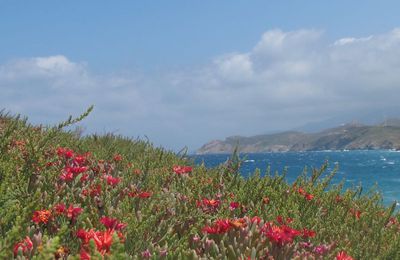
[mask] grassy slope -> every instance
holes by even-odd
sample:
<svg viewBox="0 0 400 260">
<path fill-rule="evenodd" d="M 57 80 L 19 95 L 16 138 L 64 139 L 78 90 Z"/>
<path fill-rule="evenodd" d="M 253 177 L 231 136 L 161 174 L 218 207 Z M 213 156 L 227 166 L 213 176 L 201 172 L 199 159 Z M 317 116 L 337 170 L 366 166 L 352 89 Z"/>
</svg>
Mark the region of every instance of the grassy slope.
<svg viewBox="0 0 400 260">
<path fill-rule="evenodd" d="M 152 258 L 159 258 L 167 252 L 167 258 L 237 258 L 250 256 L 256 258 L 265 257 L 267 253 L 277 258 L 292 257 L 323 257 L 314 252 L 318 246 L 325 245 L 330 249 L 322 256 L 332 258 L 342 249 L 357 259 L 400 259 L 399 215 L 393 216 L 393 210 L 382 206 L 379 196 L 373 194 L 369 197 L 360 196 L 360 191 L 341 191 L 340 185 L 327 189 L 330 177 L 320 178 L 324 168 L 303 174 L 296 182 L 296 186 L 291 186 L 286 183 L 283 176 L 272 176 L 267 172 L 263 178 L 258 170 L 249 179 L 243 179 L 238 172 L 239 162 L 235 156 L 228 164 L 212 169 L 207 169 L 202 166 L 194 167 L 191 173 L 180 175 L 171 170 L 174 165 L 190 165 L 191 161 L 159 148 L 154 148 L 150 143 L 111 135 L 80 138 L 73 133 L 67 133 L 55 128 L 46 129 L 29 126 L 23 121 L 9 118 L 0 133 L 0 258 L 9 259 L 13 254 L 13 245 L 28 236 L 34 240 L 34 247 L 29 256 L 43 258 L 53 256 L 61 248 L 67 248 L 70 259 L 79 254 L 83 243 L 75 236 L 79 228 L 105 230 L 99 220 L 101 216 L 110 216 L 128 224 L 123 231 L 125 243 L 118 243 L 115 235 L 111 253 L 105 255 L 111 258 L 142 258 L 150 253 Z M 82 192 L 93 184 L 79 181 L 79 175 L 72 183 L 61 183 L 60 178 L 66 160 L 59 158 L 55 152 L 57 147 L 68 147 L 81 154 L 90 152 L 87 165 L 91 168 L 87 171 L 93 183 L 101 185 L 102 193 L 96 197 L 82 196 Z M 277 226 L 281 225 L 276 220 L 279 215 L 288 226 L 298 230 L 305 228 L 316 231 L 316 236 L 304 239 L 298 236 L 293 242 L 278 246 L 261 232 L 264 222 L 271 221 Z M 83 212 L 73 221 L 60 217 L 54 217 L 46 224 L 34 224 L 31 219 L 34 211 L 53 208 L 58 202 L 83 208 Z M 216 219 L 228 219 L 232 220 L 244 218 L 245 225 L 236 226 L 223 234 L 206 234 L 201 230 L 207 225 L 211 225 Z M 108 174 L 123 180 L 114 187 L 107 184 L 95 171 L 96 167 L 107 168 Z M 128 191 L 149 191 L 152 195 L 148 198 L 142 198 L 125 196 Z M 216 207 L 200 206 L 198 202 L 205 198 L 221 201 Z M 255 216 L 262 218 L 261 224 L 252 224 L 249 219 Z M 240 206 L 233 210 L 229 208 L 231 202 L 238 202 Z M 122 155 L 122 161 L 112 160 L 116 154 Z M 313 195 L 309 201 L 305 198 L 304 193 Z M 91 255 L 98 254 L 92 244 Z M 307 248 L 303 242 L 311 242 Z M 49 161 L 55 165 L 48 166 Z"/>
</svg>

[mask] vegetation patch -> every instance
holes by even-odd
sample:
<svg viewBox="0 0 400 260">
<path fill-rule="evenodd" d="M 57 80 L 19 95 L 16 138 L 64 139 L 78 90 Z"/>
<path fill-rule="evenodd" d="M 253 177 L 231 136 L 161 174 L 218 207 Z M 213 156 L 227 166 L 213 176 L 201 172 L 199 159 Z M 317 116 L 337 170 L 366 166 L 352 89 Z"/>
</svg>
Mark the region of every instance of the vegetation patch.
<svg viewBox="0 0 400 260">
<path fill-rule="evenodd" d="M 150 259 L 400 259 L 400 233 L 399 214 L 394 212 L 395 205 L 389 208 L 383 206 L 379 195 L 375 193 L 361 195 L 361 190 L 342 190 L 342 185 L 329 185 L 334 173 L 322 176 L 328 166 L 324 163 L 321 168 L 302 173 L 293 184 L 286 183 L 284 175 L 262 174 L 258 170 L 246 179 L 239 174 L 241 160 L 236 153 L 224 164 L 212 169 L 196 165 L 183 154 L 176 154 L 153 146 L 150 142 L 111 135 L 80 137 L 76 132 L 62 130 L 67 126 L 79 121 L 89 114 L 91 108 L 79 118 L 71 118 L 55 127 L 32 126 L 19 118 L 6 115 L 1 115 L 0 151 L 0 259 Z"/>
</svg>

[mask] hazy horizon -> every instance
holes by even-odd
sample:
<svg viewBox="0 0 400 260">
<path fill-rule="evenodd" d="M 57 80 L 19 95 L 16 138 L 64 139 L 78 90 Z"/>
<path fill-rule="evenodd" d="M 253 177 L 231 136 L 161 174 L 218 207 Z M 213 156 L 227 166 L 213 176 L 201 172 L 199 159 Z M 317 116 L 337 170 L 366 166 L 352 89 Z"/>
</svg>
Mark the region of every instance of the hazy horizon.
<svg viewBox="0 0 400 260">
<path fill-rule="evenodd" d="M 399 115 L 400 105 L 397 99 L 400 93 L 400 19 L 397 12 L 400 3 L 396 1 L 339 1 L 324 3 L 315 0 L 274 2 L 256 1 L 218 2 L 210 1 L 194 2 L 172 1 L 160 3 L 121 1 L 117 3 L 92 1 L 71 1 L 60 3 L 49 1 L 28 2 L 4 1 L 0 4 L 0 32 L 3 37 L 0 43 L 0 109 L 28 116 L 31 122 L 49 124 L 62 121 L 70 115 L 77 116 L 91 105 L 95 106 L 93 113 L 81 124 L 88 133 L 114 133 L 134 137 L 148 138 L 157 145 L 177 151 L 186 146 L 192 151 L 209 141 L 235 135 L 247 136 L 300 128 L 324 128 L 351 121 L 376 122 Z"/>
</svg>

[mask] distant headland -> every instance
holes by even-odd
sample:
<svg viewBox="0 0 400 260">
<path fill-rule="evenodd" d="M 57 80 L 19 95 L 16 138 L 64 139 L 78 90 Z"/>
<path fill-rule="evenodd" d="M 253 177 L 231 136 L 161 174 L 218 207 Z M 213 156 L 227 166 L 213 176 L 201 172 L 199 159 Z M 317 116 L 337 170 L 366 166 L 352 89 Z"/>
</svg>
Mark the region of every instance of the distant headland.
<svg viewBox="0 0 400 260">
<path fill-rule="evenodd" d="M 238 145 L 240 152 L 249 153 L 274 152 L 303 151 L 340 150 L 357 150 L 400 149 L 400 119 L 389 119 L 382 123 L 374 125 L 366 125 L 358 123 L 349 123 L 333 128 L 328 129 L 315 133 L 308 133 L 297 131 L 289 131 L 272 134 L 257 135 L 248 137 L 238 136 L 227 137 L 224 141 L 215 140 L 205 144 L 195 152 L 198 154 L 225 153 L 231 153 Z"/>
</svg>

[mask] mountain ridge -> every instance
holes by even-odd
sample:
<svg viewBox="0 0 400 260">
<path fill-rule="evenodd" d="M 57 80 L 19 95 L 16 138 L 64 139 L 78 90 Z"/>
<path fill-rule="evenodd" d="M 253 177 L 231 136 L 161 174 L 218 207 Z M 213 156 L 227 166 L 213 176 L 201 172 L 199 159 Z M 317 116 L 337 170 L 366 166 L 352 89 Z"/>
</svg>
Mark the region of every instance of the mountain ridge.
<svg viewBox="0 0 400 260">
<path fill-rule="evenodd" d="M 248 153 L 267 152 L 311 151 L 332 150 L 355 150 L 400 149 L 400 119 L 391 119 L 375 125 L 366 125 L 359 123 L 351 123 L 345 124 L 332 128 L 325 129 L 315 133 L 309 133 L 298 131 L 287 131 L 271 134 L 265 134 L 246 137 L 244 136 L 233 136 L 225 138 L 225 140 L 214 140 L 205 144 L 195 152 L 198 154 L 224 153 L 231 153 L 237 145 L 240 152 Z"/>
</svg>

